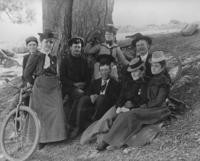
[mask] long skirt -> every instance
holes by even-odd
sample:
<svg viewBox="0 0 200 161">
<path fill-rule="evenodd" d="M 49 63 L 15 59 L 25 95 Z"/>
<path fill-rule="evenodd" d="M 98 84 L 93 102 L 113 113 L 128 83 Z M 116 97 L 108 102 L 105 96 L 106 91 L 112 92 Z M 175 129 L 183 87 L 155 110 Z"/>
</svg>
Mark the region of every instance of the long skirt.
<svg viewBox="0 0 200 161">
<path fill-rule="evenodd" d="M 108 133 L 106 133 L 103 137 L 103 141 L 107 142 L 108 144 L 113 146 L 120 147 L 126 144 L 130 146 L 132 145 L 129 142 L 131 141 L 131 137 L 136 134 L 141 130 L 144 125 L 151 125 L 159 122 L 163 120 L 170 115 L 170 112 L 168 108 L 155 108 L 153 109 L 135 109 L 128 112 L 122 113 L 117 116 L 110 129 Z"/>
<path fill-rule="evenodd" d="M 116 117 L 117 116 L 116 111 L 116 109 L 114 105 L 113 107 L 108 110 L 102 117 L 100 120 L 96 121 L 89 126 L 83 133 L 81 136 L 80 142 L 82 145 L 85 144 L 89 143 L 94 140 L 96 140 L 98 135 L 102 134 L 107 133 L 112 125 L 112 123 Z"/>
<path fill-rule="evenodd" d="M 40 143 L 45 143 L 54 142 L 58 141 L 65 140 L 67 135 L 66 136 L 65 121 L 66 121 L 63 108 L 61 90 L 58 78 L 55 76 L 47 76 L 43 75 L 36 78 L 33 88 L 30 103 L 30 107 L 36 112 L 38 117 L 40 121 L 41 126 Z M 32 125 L 31 121 L 30 120 L 29 127 L 30 129 Z"/>
</svg>

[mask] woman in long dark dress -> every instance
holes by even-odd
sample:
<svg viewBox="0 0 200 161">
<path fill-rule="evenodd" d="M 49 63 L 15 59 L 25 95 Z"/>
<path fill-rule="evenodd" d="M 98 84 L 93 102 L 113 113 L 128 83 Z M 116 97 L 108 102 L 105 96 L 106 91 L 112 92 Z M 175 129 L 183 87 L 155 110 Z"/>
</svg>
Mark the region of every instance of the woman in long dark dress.
<svg viewBox="0 0 200 161">
<path fill-rule="evenodd" d="M 55 39 L 55 35 L 50 31 L 46 31 L 40 34 L 39 33 L 42 47 L 41 52 L 42 53 L 31 55 L 27 63 L 26 67 L 24 71 L 24 76 L 25 80 L 29 82 L 33 86 L 32 91 L 30 106 L 37 114 L 41 124 L 41 132 L 39 144 L 41 148 L 47 143 L 60 141 L 66 139 L 65 120 L 62 101 L 61 90 L 60 85 L 59 78 L 57 74 L 57 57 L 51 53 Z M 34 81 L 32 75 L 36 76 Z M 31 129 L 31 120 L 29 128 Z"/>
<path fill-rule="evenodd" d="M 170 111 L 165 104 L 165 101 L 168 96 L 170 89 L 170 82 L 171 82 L 169 77 L 166 73 L 166 63 L 164 53 L 160 51 L 158 51 L 153 53 L 152 58 L 151 65 L 151 69 L 153 76 L 149 81 L 148 84 L 146 94 L 147 101 L 144 102 L 144 103 L 140 108 L 131 110 L 132 111 L 126 111 L 118 115 L 109 131 L 109 132 L 104 135 L 101 143 L 97 146 L 97 150 L 101 151 L 103 150 L 109 145 L 117 147 L 120 147 L 124 145 L 128 145 L 131 146 L 130 141 L 129 143 L 130 136 L 136 134 L 142 129 L 143 125 L 147 125 L 152 124 L 159 122 L 163 120 L 170 115 Z"/>
</svg>

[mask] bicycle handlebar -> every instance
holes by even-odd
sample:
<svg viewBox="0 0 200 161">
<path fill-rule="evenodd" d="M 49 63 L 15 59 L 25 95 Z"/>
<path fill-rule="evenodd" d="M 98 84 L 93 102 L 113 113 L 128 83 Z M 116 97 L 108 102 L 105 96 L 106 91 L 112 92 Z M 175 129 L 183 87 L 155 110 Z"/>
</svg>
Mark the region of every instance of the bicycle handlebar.
<svg viewBox="0 0 200 161">
<path fill-rule="evenodd" d="M 11 82 L 10 80 L 6 78 L 5 80 L 6 82 L 7 83 L 11 86 L 19 90 L 27 91 L 31 89 L 33 87 L 29 87 L 23 88 L 23 89 L 17 86 L 12 83 Z"/>
</svg>

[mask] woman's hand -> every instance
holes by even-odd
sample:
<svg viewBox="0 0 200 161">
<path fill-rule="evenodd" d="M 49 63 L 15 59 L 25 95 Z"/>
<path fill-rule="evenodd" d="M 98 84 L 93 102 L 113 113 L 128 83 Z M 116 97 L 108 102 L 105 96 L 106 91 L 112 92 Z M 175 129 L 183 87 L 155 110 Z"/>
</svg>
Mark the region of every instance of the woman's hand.
<svg viewBox="0 0 200 161">
<path fill-rule="evenodd" d="M 131 110 L 127 108 L 123 106 L 124 107 L 118 107 L 116 111 L 117 115 L 118 114 L 122 112 L 127 112 Z"/>
<path fill-rule="evenodd" d="M 97 94 L 93 94 L 95 95 L 90 95 L 91 102 L 94 103 L 96 100 L 98 96 Z"/>
</svg>

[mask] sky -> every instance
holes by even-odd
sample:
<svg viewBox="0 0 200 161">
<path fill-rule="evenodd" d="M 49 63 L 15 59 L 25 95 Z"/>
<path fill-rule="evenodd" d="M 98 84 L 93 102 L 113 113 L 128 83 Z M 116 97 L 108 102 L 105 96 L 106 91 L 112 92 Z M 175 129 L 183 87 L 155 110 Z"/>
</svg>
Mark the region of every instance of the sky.
<svg viewBox="0 0 200 161">
<path fill-rule="evenodd" d="M 15 46 L 21 46 L 22 44 L 25 45 L 25 41 L 23 40 L 29 36 L 38 36 L 37 33 L 42 31 L 42 5 L 40 0 L 32 0 L 31 3 L 29 3 L 33 9 L 34 9 L 36 14 L 35 17 L 35 21 L 29 24 L 15 24 L 11 23 L 9 19 L 5 16 L 4 15 L 3 20 L 0 21 L 0 48 L 9 48 Z"/>
<path fill-rule="evenodd" d="M 170 20 L 174 19 L 185 22 L 191 22 L 200 21 L 200 0 L 115 0 L 115 3 L 113 15 L 113 20 L 116 25 L 120 25 L 122 26 L 129 25 L 133 25 L 138 27 L 150 24 L 165 24 L 169 22 Z"/>
</svg>

